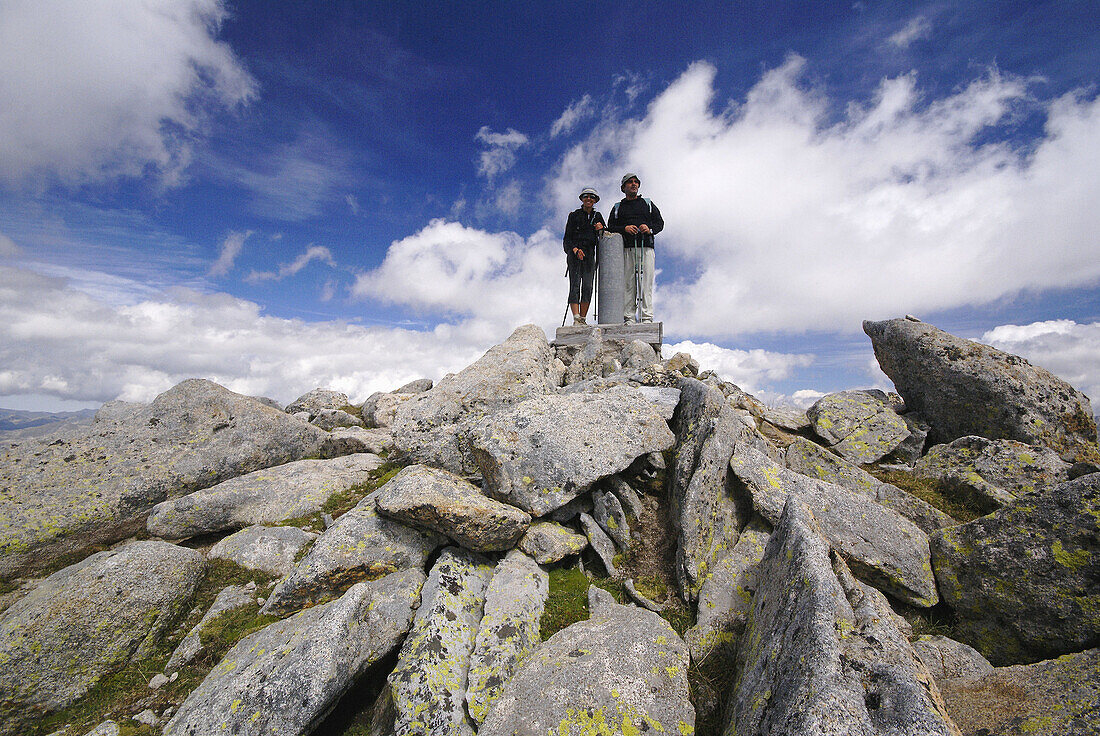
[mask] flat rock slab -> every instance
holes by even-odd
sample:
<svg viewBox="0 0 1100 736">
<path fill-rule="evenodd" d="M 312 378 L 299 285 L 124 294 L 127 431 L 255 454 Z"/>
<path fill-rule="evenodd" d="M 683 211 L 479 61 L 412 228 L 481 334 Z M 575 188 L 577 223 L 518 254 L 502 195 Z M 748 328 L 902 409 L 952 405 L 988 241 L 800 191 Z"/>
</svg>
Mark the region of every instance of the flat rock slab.
<svg viewBox="0 0 1100 736">
<path fill-rule="evenodd" d="M 896 735 L 959 734 L 946 711 L 932 678 L 894 622 L 894 616 L 882 594 L 856 581 L 819 531 L 808 508 L 792 494 L 769 541 L 760 567 L 751 620 L 738 651 L 738 677 L 728 705 L 726 733 L 785 736 L 796 734 L 811 736 L 831 734 Z"/>
<path fill-rule="evenodd" d="M 1006 736 L 1092 736 L 1100 732 L 1100 648 L 1027 665 L 1019 665 L 997 668 L 979 677 L 965 677 L 940 682 L 939 686 L 952 717 L 966 736 L 985 736 L 989 734 L 1002 734 Z"/>
<path fill-rule="evenodd" d="M 596 605 L 590 602 L 591 618 L 560 630 L 525 659 L 491 710 L 478 736 L 509 736 L 520 733 L 578 736 L 585 734 L 689 734 L 694 732 L 695 714 L 689 699 L 687 678 L 688 660 L 686 646 L 667 623 L 655 613 L 606 600 Z"/>
<path fill-rule="evenodd" d="M 825 535 L 861 579 L 911 605 L 930 608 L 939 600 L 930 562 L 928 535 L 898 513 L 840 486 L 813 479 L 782 467 L 753 448 L 738 446 L 730 461 L 731 467 L 750 495 L 754 510 L 772 523 L 777 523 L 788 496 L 795 495 L 812 510 Z"/>
<path fill-rule="evenodd" d="M 1070 464 L 1063 461 L 1056 452 L 1048 448 L 1029 445 L 1012 440 L 992 440 L 967 435 L 949 443 L 932 447 L 914 466 L 914 475 L 939 481 L 947 490 L 989 513 L 1013 501 L 1024 494 L 1049 488 L 1069 479 Z"/>
<path fill-rule="evenodd" d="M 157 396 L 150 405 L 107 404 L 90 427 L 50 441 L 27 441 L 0 449 L 0 578 L 43 569 L 63 556 L 127 538 L 141 529 L 149 512 L 156 504 L 249 472 L 317 454 L 325 433 L 253 398 L 237 394 L 206 380 L 190 379 Z"/>
<path fill-rule="evenodd" d="M 493 574 L 493 568 L 484 557 L 465 550 L 450 547 L 445 549 L 432 569 L 424 586 L 423 603 L 417 613 L 411 630 L 403 645 L 395 668 L 388 678 L 395 712 L 394 733 L 398 736 L 411 736 L 418 734 L 474 736 L 475 730 L 464 707 L 471 654 L 483 614 L 486 588 Z"/>
<path fill-rule="evenodd" d="M 942 530 L 931 536 L 932 562 L 943 599 L 955 612 L 963 638 L 996 665 L 1031 662 L 1100 645 L 1100 474 L 1091 474 L 1044 491 L 1025 495 L 1010 506 L 968 523 Z"/>
<path fill-rule="evenodd" d="M 959 523 L 953 518 L 920 499 L 891 484 L 884 483 L 865 471 L 812 442 L 803 438 L 796 438 L 787 448 L 784 458 L 786 466 L 790 469 L 807 476 L 845 487 L 897 512 L 914 523 L 927 533 Z"/>
<path fill-rule="evenodd" d="M 994 667 L 975 649 L 967 645 L 944 636 L 924 635 L 912 641 L 914 649 L 928 670 L 937 681 L 961 677 L 979 677 L 993 671 Z"/>
<path fill-rule="evenodd" d="M 422 570 L 430 554 L 446 542 L 446 538 L 434 532 L 423 531 L 379 515 L 375 509 L 376 490 L 342 516 L 320 536 L 292 573 L 278 583 L 266 601 L 262 612 L 269 615 L 285 615 L 306 606 L 331 600 L 359 581 L 375 579 L 399 571 L 410 569 Z"/>
<path fill-rule="evenodd" d="M 547 514 L 587 490 L 599 479 L 625 469 L 640 455 L 672 448 L 675 438 L 661 414 L 635 389 L 622 386 L 600 393 L 545 396 L 527 400 L 488 417 L 477 429 L 470 432 L 470 446 L 485 479 L 487 492 L 538 517 Z"/>
<path fill-rule="evenodd" d="M 86 693 L 100 678 L 137 659 L 149 656 L 187 603 L 200 582 L 205 565 L 200 552 L 157 541 L 143 541 L 93 555 L 46 578 L 0 615 L 0 734 L 26 733 L 21 729 L 44 713 L 66 708 Z"/>
<path fill-rule="evenodd" d="M 171 673 L 190 662 L 202 652 L 201 633 L 208 624 L 223 613 L 247 606 L 256 606 L 256 597 L 254 592 L 242 586 L 230 585 L 220 591 L 211 605 L 202 618 L 181 641 L 165 665 L 165 672 Z"/>
<path fill-rule="evenodd" d="M 631 539 L 629 523 L 622 505 L 617 496 L 609 492 L 596 490 L 592 492 L 593 500 L 593 518 L 615 543 L 618 549 L 625 552 L 630 546 Z"/>
<path fill-rule="evenodd" d="M 328 434 L 324 439 L 320 452 L 320 458 L 327 459 L 357 453 L 370 453 L 378 455 L 389 450 L 393 447 L 392 437 L 389 432 L 383 429 L 366 429 L 362 427 L 355 426 L 337 428 Z"/>
<path fill-rule="evenodd" d="M 269 524 L 318 512 L 330 497 L 370 480 L 370 473 L 384 463 L 380 457 L 369 454 L 355 454 L 328 460 L 302 460 L 240 476 L 186 496 L 161 503 L 154 507 L 146 523 L 150 534 L 167 539 L 183 539 L 193 536 L 259 524 Z"/>
<path fill-rule="evenodd" d="M 964 436 L 975 435 L 992 439 L 1010 439 L 1051 448 L 1068 461 L 1098 461 L 1097 430 L 1089 398 L 1043 368 L 1031 365 L 1027 360 L 972 341 L 958 338 L 923 322 L 907 319 L 893 320 L 863 323 L 864 332 L 870 337 L 879 366 L 891 378 L 908 409 L 918 411 L 930 424 L 929 441 L 936 445 Z"/>
<path fill-rule="evenodd" d="M 471 653 L 466 696 L 467 708 L 472 719 L 479 725 L 483 722 L 493 702 L 497 699 L 523 659 L 541 643 L 540 622 L 549 591 L 549 576 L 533 559 L 514 549 L 497 565 L 486 592 L 484 611 Z"/>
<path fill-rule="evenodd" d="M 530 515 L 515 507 L 487 497 L 472 483 L 447 471 L 415 464 L 402 470 L 374 494 L 378 512 L 406 524 L 442 533 L 464 548 L 483 552 L 513 549 L 530 524 Z"/>
<path fill-rule="evenodd" d="M 806 413 L 814 432 L 845 459 L 860 464 L 875 462 L 891 452 L 910 436 L 910 431 L 905 421 L 895 412 L 869 393 L 862 391 L 843 391 L 826 395 L 813 404 Z"/>
<path fill-rule="evenodd" d="M 588 547 L 588 537 L 575 532 L 555 522 L 543 521 L 533 523 L 521 539 L 517 548 L 535 559 L 540 564 L 548 564 L 557 562 L 572 554 L 578 554 Z"/>
<path fill-rule="evenodd" d="M 608 575 L 615 578 L 619 577 L 619 573 L 614 563 L 614 558 L 616 554 L 615 544 L 593 517 L 586 513 L 580 513 L 579 517 L 582 527 L 587 537 L 589 544 L 596 553 L 604 567 Z"/>
<path fill-rule="evenodd" d="M 287 575 L 294 569 L 296 557 L 305 546 L 316 539 L 317 535 L 292 526 L 276 527 L 268 527 L 258 525 L 245 528 L 221 540 L 211 547 L 207 554 L 209 558 L 225 559 L 244 567 L 263 571 L 279 577 Z"/>
<path fill-rule="evenodd" d="M 216 733 L 230 733 L 245 736 L 268 734 L 291 736 L 311 734 L 338 699 L 370 665 L 396 649 L 410 625 L 414 610 L 419 603 L 423 572 L 410 570 L 391 575 L 371 583 L 357 583 L 338 600 L 302 612 L 248 636 L 236 644 L 180 707 L 164 730 L 165 736 L 203 736 Z"/>
<path fill-rule="evenodd" d="M 553 355 L 542 329 L 534 325 L 518 327 L 503 343 L 492 348 L 476 361 L 456 374 L 445 377 L 429 390 L 411 397 L 397 409 L 392 429 L 395 446 L 415 461 L 464 474 L 477 471 L 476 463 L 466 450 L 459 430 L 468 423 L 475 424 L 501 408 L 535 396 L 545 395 L 556 390 L 559 381 L 553 374 Z"/>
</svg>

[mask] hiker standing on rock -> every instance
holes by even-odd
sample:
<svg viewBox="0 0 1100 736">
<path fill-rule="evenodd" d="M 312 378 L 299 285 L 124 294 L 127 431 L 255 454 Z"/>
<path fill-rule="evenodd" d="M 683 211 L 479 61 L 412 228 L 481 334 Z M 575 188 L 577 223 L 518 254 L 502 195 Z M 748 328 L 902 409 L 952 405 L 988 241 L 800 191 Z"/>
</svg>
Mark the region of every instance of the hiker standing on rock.
<svg viewBox="0 0 1100 736">
<path fill-rule="evenodd" d="M 592 294 L 597 241 L 601 230 L 605 227 L 603 215 L 593 207 L 600 200 L 597 191 L 591 187 L 584 187 L 579 196 L 582 206 L 569 214 L 563 240 L 563 247 L 567 255 L 567 272 L 570 284 L 568 302 L 573 315 L 574 325 L 585 325 Z"/>
<path fill-rule="evenodd" d="M 653 323 L 653 296 L 655 263 L 654 252 L 654 236 L 663 230 L 664 222 L 660 211 L 649 199 L 639 197 L 640 179 L 635 173 L 627 173 L 621 179 L 621 190 L 626 196 L 612 207 L 607 227 L 608 231 L 624 234 L 624 322 L 629 325 L 635 322 L 640 297 L 641 319 L 643 323 Z"/>
</svg>

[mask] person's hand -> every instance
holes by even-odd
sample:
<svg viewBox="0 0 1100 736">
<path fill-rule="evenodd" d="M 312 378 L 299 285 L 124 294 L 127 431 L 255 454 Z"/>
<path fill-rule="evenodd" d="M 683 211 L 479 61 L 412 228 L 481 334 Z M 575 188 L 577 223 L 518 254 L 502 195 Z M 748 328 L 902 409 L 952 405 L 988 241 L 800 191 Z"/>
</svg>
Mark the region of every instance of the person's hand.
<svg viewBox="0 0 1100 736">
<path fill-rule="evenodd" d="M 641 232 L 645 234 L 650 234 L 651 230 L 648 225 L 643 223 L 640 227 Z"/>
<path fill-rule="evenodd" d="M 574 248 L 573 251 L 575 256 L 580 260 L 584 260 L 584 253 L 582 249 L 578 248 Z"/>
<path fill-rule="evenodd" d="M 594 228 L 597 232 L 601 231 L 604 227 L 603 223 L 599 222 L 595 222 L 593 226 Z"/>
<path fill-rule="evenodd" d="M 638 226 L 633 225 L 629 225 L 624 227 L 624 231 L 628 233 L 632 235 L 638 234 L 639 230 Z"/>
</svg>

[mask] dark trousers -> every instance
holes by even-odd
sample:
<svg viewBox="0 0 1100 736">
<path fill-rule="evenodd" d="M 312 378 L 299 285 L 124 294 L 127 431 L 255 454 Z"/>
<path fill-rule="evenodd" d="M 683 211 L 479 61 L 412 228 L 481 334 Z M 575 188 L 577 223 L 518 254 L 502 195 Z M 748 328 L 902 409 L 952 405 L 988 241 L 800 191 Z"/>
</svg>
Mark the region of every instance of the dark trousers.
<svg viewBox="0 0 1100 736">
<path fill-rule="evenodd" d="M 583 261 L 571 256 L 568 260 L 568 270 L 570 286 L 569 291 L 568 303 L 590 303 L 593 289 L 594 266 L 592 257 L 586 257 Z"/>
</svg>

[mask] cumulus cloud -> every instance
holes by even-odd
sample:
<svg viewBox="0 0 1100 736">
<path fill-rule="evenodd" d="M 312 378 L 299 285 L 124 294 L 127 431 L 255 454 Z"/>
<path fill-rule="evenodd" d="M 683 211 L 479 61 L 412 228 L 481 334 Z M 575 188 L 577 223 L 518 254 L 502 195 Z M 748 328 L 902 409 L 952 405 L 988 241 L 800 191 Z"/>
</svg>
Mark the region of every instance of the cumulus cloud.
<svg viewBox="0 0 1100 736">
<path fill-rule="evenodd" d="M 496 176 L 512 168 L 516 162 L 516 151 L 529 142 L 527 136 L 511 128 L 504 133 L 493 133 L 488 126 L 483 126 L 475 136 L 476 140 L 486 145 L 487 149 L 481 152 L 478 167 L 478 173 L 491 180 Z"/>
<path fill-rule="evenodd" d="M 21 250 L 10 237 L 0 233 L 0 256 L 9 257 L 19 255 Z"/>
<path fill-rule="evenodd" d="M 639 170 L 644 194 L 660 205 L 667 224 L 657 246 L 672 278 L 661 283 L 663 317 L 688 336 L 715 339 L 762 331 L 857 330 L 863 318 L 984 304 L 1029 289 L 1081 287 L 1100 280 L 1100 259 L 1095 258 L 1095 235 L 1100 225 L 1100 146 L 1100 100 L 1071 94 L 1044 104 L 1030 98 L 1025 82 L 993 71 L 941 99 L 927 100 L 914 73 L 883 80 L 873 100 L 847 107 L 839 121 L 827 95 L 805 80 L 806 61 L 794 55 L 779 67 L 766 72 L 741 100 L 715 99 L 713 65 L 697 62 L 651 101 L 641 119 L 605 117 L 588 136 L 565 153 L 547 188 L 559 217 L 573 207 L 576 188 L 592 182 L 613 192 L 623 170 Z M 984 132 L 1012 122 L 1020 105 L 1043 106 L 1048 117 L 1042 134 L 1024 154 Z"/>
<path fill-rule="evenodd" d="M 0 179 L 2 183 L 40 188 L 56 181 L 71 185 L 109 180 L 121 176 L 138 176 L 151 167 L 167 185 L 177 183 L 189 162 L 195 137 L 201 135 L 204 120 L 211 111 L 231 109 L 255 97 L 256 84 L 229 47 L 215 38 L 227 12 L 223 0 L 148 0 L 138 3 L 121 0 L 86 2 L 82 0 L 6 0 L 0 16 L 0 97 Z"/>
<path fill-rule="evenodd" d="M 542 229 L 527 238 L 511 232 L 494 233 L 437 218 L 416 234 L 391 244 L 381 266 L 359 276 L 351 290 L 354 297 L 402 305 L 419 312 L 465 320 L 466 330 L 475 327 L 484 334 L 494 334 L 526 322 L 549 326 L 555 322 L 558 306 L 564 307 L 567 285 L 562 277 L 564 260 L 558 235 Z"/>
<path fill-rule="evenodd" d="M 1034 322 L 1026 325 L 1001 325 L 984 333 L 978 340 L 1001 350 L 1021 356 L 1059 376 L 1084 393 L 1094 402 L 1094 410 L 1098 408 L 1095 402 L 1100 401 L 1100 322 L 1083 324 L 1067 319 Z"/>
<path fill-rule="evenodd" d="M 746 392 L 756 393 L 769 384 L 788 378 L 794 369 L 811 365 L 814 359 L 814 355 L 781 353 L 759 349 L 743 350 L 726 348 L 710 343 L 697 343 L 687 340 L 664 346 L 663 354 L 670 356 L 678 352 L 689 353 L 699 364 L 701 370 L 712 370 L 724 380 L 736 384 Z"/>
<path fill-rule="evenodd" d="M 250 230 L 243 232 L 230 232 L 223 242 L 217 259 L 209 269 L 208 275 L 214 277 L 226 275 L 233 268 L 235 260 L 241 251 L 246 240 L 254 233 Z"/>
<path fill-rule="evenodd" d="M 222 294 L 206 294 L 179 288 L 126 304 L 76 290 L 68 279 L 46 276 L 23 269 L 0 266 L 0 395 L 42 395 L 82 401 L 132 400 L 144 402 L 187 377 L 206 377 L 243 394 L 271 396 L 285 403 L 320 385 L 346 392 L 352 400 L 362 400 L 375 390 L 390 390 L 419 377 L 437 378 L 466 366 L 483 353 L 486 347 L 507 337 L 508 331 L 470 335 L 447 326 L 426 332 L 334 322 L 309 323 L 266 316 L 257 304 Z"/>
<path fill-rule="evenodd" d="M 585 94 L 582 98 L 573 102 L 564 110 L 562 114 L 551 126 L 550 133 L 551 138 L 570 133 L 578 123 L 594 114 L 593 100 L 589 94 Z"/>
<path fill-rule="evenodd" d="M 320 261 L 332 267 L 336 267 L 336 262 L 331 252 L 327 247 L 311 245 L 292 262 L 280 265 L 275 271 L 259 272 L 254 270 L 244 279 L 249 283 L 258 283 L 264 281 L 278 281 L 298 273 L 314 261 Z"/>
<path fill-rule="evenodd" d="M 892 35 L 887 39 L 889 44 L 897 48 L 906 48 L 911 45 L 914 41 L 927 39 L 931 37 L 932 26 L 929 20 L 923 16 L 917 16 L 912 19 L 900 30 Z"/>
</svg>

